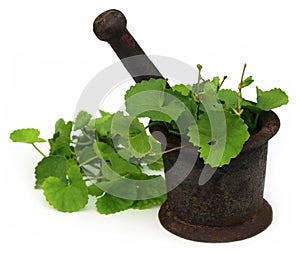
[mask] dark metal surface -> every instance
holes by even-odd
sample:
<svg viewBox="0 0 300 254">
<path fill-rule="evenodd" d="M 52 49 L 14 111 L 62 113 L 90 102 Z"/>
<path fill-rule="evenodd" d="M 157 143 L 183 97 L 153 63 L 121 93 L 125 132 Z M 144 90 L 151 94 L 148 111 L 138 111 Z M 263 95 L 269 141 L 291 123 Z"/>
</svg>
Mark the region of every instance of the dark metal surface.
<svg viewBox="0 0 300 254">
<path fill-rule="evenodd" d="M 126 27 L 127 21 L 123 13 L 117 10 L 112 9 L 104 12 L 98 16 L 95 20 L 93 25 L 93 29 L 95 34 L 100 40 L 107 41 L 113 49 L 122 62 L 125 67 L 137 83 L 143 80 L 147 80 L 151 78 L 163 78 L 162 74 L 158 70 L 139 45 L 129 32 Z M 133 59 L 129 58 L 133 56 L 139 56 Z M 166 87 L 169 87 L 168 83 Z"/>
<path fill-rule="evenodd" d="M 219 168 L 209 181 L 204 185 L 200 186 L 198 183 L 200 175 L 204 166 L 203 160 L 199 158 L 188 176 L 174 189 L 169 192 L 167 201 L 162 207 L 159 214 L 160 221 L 165 228 L 171 232 L 184 238 L 198 241 L 215 242 L 223 242 L 244 239 L 260 232 L 268 226 L 272 220 L 272 211 L 270 206 L 264 201 L 263 196 L 267 155 L 268 140 L 278 131 L 280 124 L 279 120 L 275 113 L 271 112 L 262 113 L 260 120 L 261 128 L 259 132 L 251 136 L 245 145 L 240 155 L 232 160 L 230 164 Z M 177 159 L 179 151 L 174 151 L 169 153 L 164 154 L 164 164 L 166 173 L 172 167 Z M 176 143 L 176 138 L 167 134 L 167 138 L 168 142 L 167 149 L 178 146 L 180 139 Z M 188 156 L 186 160 L 178 162 L 183 170 L 189 163 Z M 183 148 L 186 154 L 196 149 L 191 146 Z M 177 179 L 168 179 L 166 174 L 166 179 L 167 185 L 172 185 L 172 181 Z"/>
<path fill-rule="evenodd" d="M 162 206 L 159 212 L 159 218 L 161 223 L 167 230 L 176 235 L 184 238 L 189 240 L 205 242 L 229 242 L 241 240 L 254 236 L 266 229 L 270 225 L 272 221 L 272 209 L 265 199 L 263 201 L 262 207 L 252 216 L 246 220 L 239 224 L 217 227 L 219 226 L 205 226 L 205 225 L 189 223 L 185 221 L 178 218 L 169 207 L 168 202 L 165 202 Z"/>
</svg>

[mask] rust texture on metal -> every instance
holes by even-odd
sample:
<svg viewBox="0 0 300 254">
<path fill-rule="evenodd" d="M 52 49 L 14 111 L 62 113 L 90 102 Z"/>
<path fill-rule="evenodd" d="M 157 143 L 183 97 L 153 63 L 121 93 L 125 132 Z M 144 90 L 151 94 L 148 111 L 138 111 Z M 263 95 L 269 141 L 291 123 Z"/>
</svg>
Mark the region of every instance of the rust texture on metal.
<svg viewBox="0 0 300 254">
<path fill-rule="evenodd" d="M 263 198 L 267 156 L 267 152 L 268 140 L 278 131 L 280 124 L 279 120 L 276 114 L 272 112 L 264 112 L 260 118 L 260 131 L 252 135 L 245 145 L 242 151 L 237 157 L 232 160 L 230 164 L 217 169 L 210 180 L 205 184 L 200 186 L 198 183 L 200 175 L 204 166 L 203 160 L 199 158 L 188 176 L 174 189 L 168 192 L 168 199 L 161 208 L 159 214 L 159 218 L 162 225 L 169 231 L 184 238 L 197 241 L 214 242 L 224 242 L 240 240 L 250 237 L 264 230 L 272 222 L 272 211 L 271 207 Z M 179 152 L 178 150 L 163 155 L 165 171 L 170 170 L 176 161 L 182 169 L 189 166 L 189 160 L 177 161 Z M 178 138 L 167 134 L 168 143 L 165 149 L 170 149 L 177 146 L 182 143 Z M 181 151 L 187 154 L 196 149 L 191 146 L 186 146 Z M 174 181 L 179 181 L 182 179 L 169 179 L 166 173 L 166 179 L 167 185 L 172 185 Z M 157 131 L 161 127 L 155 127 Z"/>
<path fill-rule="evenodd" d="M 123 13 L 117 10 L 112 9 L 104 12 L 98 16 L 95 20 L 93 25 L 93 29 L 95 34 L 100 40 L 108 42 L 122 62 L 125 67 L 137 83 L 143 80 L 147 80 L 151 78 L 163 78 L 162 74 L 158 70 L 126 28 L 127 21 Z M 139 56 L 132 60 L 129 58 L 133 56 Z"/>
</svg>

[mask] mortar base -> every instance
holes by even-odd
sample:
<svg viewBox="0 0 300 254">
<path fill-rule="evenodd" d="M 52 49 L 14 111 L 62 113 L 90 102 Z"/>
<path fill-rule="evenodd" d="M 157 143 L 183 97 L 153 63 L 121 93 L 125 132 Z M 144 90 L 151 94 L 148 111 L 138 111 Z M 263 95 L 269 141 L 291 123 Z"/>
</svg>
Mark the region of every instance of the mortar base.
<svg viewBox="0 0 300 254">
<path fill-rule="evenodd" d="M 170 232 L 185 239 L 202 242 L 210 242 L 214 243 L 221 242 L 227 242 L 236 241 L 248 238 L 258 234 L 267 228 L 271 224 L 272 220 L 272 208 L 265 199 L 264 199 L 262 208 L 258 211 L 249 219 L 240 224 L 229 226 L 220 227 L 214 226 L 208 226 L 193 224 L 184 221 L 175 216 L 170 209 L 167 201 L 162 205 L 159 211 L 159 219 L 163 227 Z"/>
</svg>

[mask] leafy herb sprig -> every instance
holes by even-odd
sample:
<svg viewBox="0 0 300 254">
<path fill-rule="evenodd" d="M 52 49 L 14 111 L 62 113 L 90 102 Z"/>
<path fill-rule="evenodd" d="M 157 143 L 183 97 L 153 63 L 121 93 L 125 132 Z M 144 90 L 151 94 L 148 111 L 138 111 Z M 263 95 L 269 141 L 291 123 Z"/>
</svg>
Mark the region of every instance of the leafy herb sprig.
<svg viewBox="0 0 300 254">
<path fill-rule="evenodd" d="M 89 196 L 96 196 L 96 209 L 103 214 L 110 214 L 131 208 L 136 209 L 144 209 L 160 204 L 166 199 L 164 179 L 160 175 L 154 174 L 145 174 L 151 170 L 155 170 L 160 174 L 163 167 L 161 155 L 170 151 L 161 151 L 161 146 L 152 136 L 147 134 L 146 130 L 149 126 L 158 124 L 164 125 L 171 134 L 187 136 L 192 144 L 199 149 L 199 155 L 206 163 L 213 167 L 221 167 L 227 164 L 240 153 L 245 142 L 249 139 L 250 135 L 258 131 L 259 114 L 263 111 L 268 111 L 288 103 L 288 97 L 281 89 L 277 88 L 267 91 L 263 91 L 256 86 L 257 101 L 254 103 L 247 100 L 242 96 L 242 90 L 254 82 L 251 76 L 244 78 L 246 67 L 245 63 L 237 91 L 223 89 L 227 75 L 220 81 L 220 77 L 215 77 L 211 80 L 204 80 L 201 74 L 202 65 L 197 65 L 199 72 L 197 83 L 192 85 L 177 84 L 168 89 L 165 79 L 152 79 L 135 84 L 125 93 L 125 100 L 127 115 L 120 112 L 113 114 L 99 110 L 102 116 L 94 119 L 89 113 L 82 111 L 78 114 L 74 122 L 65 122 L 62 118 L 56 122 L 54 135 L 48 142 L 50 147 L 48 156 L 38 149 L 36 143 L 47 141 L 39 137 L 40 133 L 37 129 L 20 129 L 11 133 L 10 138 L 15 142 L 21 142 L 31 144 L 43 157 L 35 169 L 36 183 L 35 188 L 42 188 L 47 201 L 55 208 L 60 211 L 69 212 L 77 211 L 86 206 Z M 141 188 L 140 181 L 155 179 L 154 184 Z M 144 126 L 138 119 L 148 117 L 151 121 L 150 125 Z M 126 193 L 126 198 L 120 197 L 117 193 Z M 133 185 L 126 184 L 127 180 L 133 181 Z"/>
<path fill-rule="evenodd" d="M 241 151 L 245 142 L 249 139 L 250 135 L 254 133 L 258 130 L 258 124 L 259 116 L 262 111 L 268 111 L 288 103 L 288 97 L 285 92 L 278 88 L 273 89 L 269 91 L 263 91 L 257 87 L 257 102 L 253 103 L 243 98 L 241 90 L 255 82 L 251 76 L 244 78 L 246 67 L 245 63 L 237 92 L 229 89 L 223 89 L 223 84 L 227 77 L 226 75 L 220 83 L 220 77 L 215 77 L 211 80 L 204 80 L 201 75 L 202 65 L 196 65 L 199 71 L 198 82 L 193 85 L 177 84 L 170 89 L 165 88 L 166 80 L 162 79 L 144 81 L 131 87 L 126 93 L 125 97 L 126 101 L 126 109 L 129 114 L 148 117 L 153 121 L 152 124 L 162 124 L 168 129 L 170 133 L 177 135 L 185 135 L 189 137 L 189 141 L 195 146 L 199 148 L 199 154 L 205 163 L 213 167 L 220 167 L 230 163 L 231 159 L 236 157 Z M 160 97 L 155 94 L 155 98 L 160 98 L 153 101 L 154 97 L 148 96 L 154 91 L 165 95 Z M 153 105 L 155 103 L 155 111 L 147 111 L 149 104 Z M 172 119 L 166 116 L 166 112 L 172 115 Z M 139 114 L 140 107 L 143 107 L 143 113 Z M 168 94 L 172 95 L 173 99 L 168 98 Z M 189 117 L 186 111 L 193 116 Z"/>
<path fill-rule="evenodd" d="M 62 118 L 55 123 L 55 132 L 52 139 L 47 140 L 50 146 L 49 155 L 45 155 L 36 146 L 36 142 L 46 142 L 46 140 L 39 137 L 40 133 L 37 129 L 22 129 L 12 132 L 10 136 L 12 141 L 32 144 L 43 157 L 36 167 L 35 172 L 36 181 L 35 188 L 42 188 L 46 199 L 53 207 L 62 212 L 76 212 L 87 205 L 89 196 L 96 196 L 96 209 L 103 214 L 111 214 L 131 208 L 136 209 L 145 209 L 162 203 L 166 198 L 165 182 L 161 176 L 156 174 L 150 175 L 143 171 L 154 170 L 160 172 L 163 167 L 160 144 L 151 136 L 147 135 L 144 127 L 137 118 L 125 116 L 120 112 L 113 114 L 101 111 L 102 117 L 94 119 L 87 112 L 81 111 L 76 118 L 75 122 L 65 122 Z M 140 187 L 139 180 L 155 179 L 152 184 L 148 184 L 145 189 Z M 121 195 L 123 191 L 127 194 L 127 198 L 118 197 L 118 195 L 112 195 L 109 190 L 117 190 Z M 121 128 L 130 122 L 129 135 Z M 131 184 L 126 186 L 126 179 L 137 180 Z M 71 137 L 72 129 L 78 132 Z M 112 119 L 116 122 L 113 126 Z"/>
</svg>

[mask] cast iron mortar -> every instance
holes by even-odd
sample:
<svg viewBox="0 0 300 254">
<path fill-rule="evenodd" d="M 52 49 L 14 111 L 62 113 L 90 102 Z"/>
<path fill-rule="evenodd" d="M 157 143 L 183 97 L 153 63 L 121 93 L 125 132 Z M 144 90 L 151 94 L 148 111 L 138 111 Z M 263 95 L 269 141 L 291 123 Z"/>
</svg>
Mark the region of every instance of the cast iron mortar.
<svg viewBox="0 0 300 254">
<path fill-rule="evenodd" d="M 272 220 L 272 208 L 263 197 L 267 156 L 268 140 L 274 136 L 279 128 L 280 122 L 275 112 L 269 111 L 260 115 L 259 121 L 260 127 L 259 131 L 251 136 L 244 146 L 242 151 L 238 157 L 232 160 L 230 164 L 218 169 L 209 181 L 203 185 L 198 184 L 199 178 L 204 166 L 203 160 L 199 158 L 192 167 L 192 171 L 176 188 L 168 192 L 168 199 L 159 210 L 159 218 L 162 225 L 169 231 L 184 238 L 197 241 L 212 242 L 226 242 L 244 239 L 257 234 L 269 226 Z M 119 10 L 108 10 L 97 17 L 94 23 L 94 32 L 99 39 L 108 42 L 114 50 L 136 82 L 154 77 L 161 78 L 162 76 L 126 28 L 126 18 Z M 173 166 L 180 152 L 184 154 L 185 159 L 177 162 L 179 166 L 175 170 L 183 170 L 191 166 L 189 158 L 199 151 L 186 141 L 170 134 L 160 126 L 153 126 L 150 131 L 154 134 L 163 133 L 166 139 L 161 139 L 161 134 L 155 137 L 162 142 L 168 141 L 162 146 L 168 149 L 184 145 L 184 148 L 163 155 L 165 173 Z M 133 63 L 127 63 L 125 58 L 136 55 L 142 56 L 141 61 Z M 166 178 L 167 187 L 173 185 L 174 178 L 170 179 Z M 144 73 L 144 76 L 137 76 L 136 73 Z"/>
</svg>

